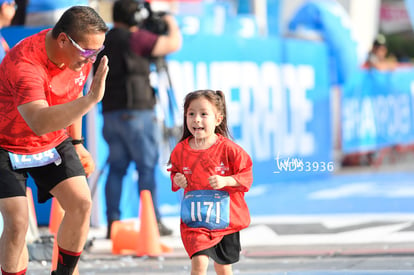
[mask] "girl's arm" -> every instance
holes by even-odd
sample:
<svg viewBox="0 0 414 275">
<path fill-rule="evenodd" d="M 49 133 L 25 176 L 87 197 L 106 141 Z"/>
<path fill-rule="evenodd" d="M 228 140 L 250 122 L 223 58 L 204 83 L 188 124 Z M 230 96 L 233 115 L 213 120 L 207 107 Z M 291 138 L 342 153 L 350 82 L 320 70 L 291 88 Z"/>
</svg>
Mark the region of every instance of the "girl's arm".
<svg viewBox="0 0 414 275">
<path fill-rule="evenodd" d="M 232 176 L 225 176 L 213 175 L 208 178 L 210 185 L 213 189 L 220 189 L 224 187 L 236 187 L 240 186 L 240 182 L 239 184 Z"/>
<path fill-rule="evenodd" d="M 184 175 L 181 173 L 180 172 L 179 168 L 174 165 L 173 158 L 173 153 L 171 156 L 171 167 L 166 170 L 169 172 L 170 172 L 170 177 L 172 185 L 172 191 L 175 192 L 179 190 L 181 188 L 185 188 L 187 185 L 187 181 Z"/>
<path fill-rule="evenodd" d="M 228 163 L 232 163 L 232 167 L 233 174 L 228 176 L 213 175 L 208 178 L 210 185 L 213 189 L 220 189 L 226 187 L 235 187 L 238 191 L 247 192 L 250 188 L 253 181 L 252 165 L 252 161 L 249 155 L 245 151 L 238 147 L 234 151 L 230 151 L 229 155 L 231 159 Z"/>
</svg>

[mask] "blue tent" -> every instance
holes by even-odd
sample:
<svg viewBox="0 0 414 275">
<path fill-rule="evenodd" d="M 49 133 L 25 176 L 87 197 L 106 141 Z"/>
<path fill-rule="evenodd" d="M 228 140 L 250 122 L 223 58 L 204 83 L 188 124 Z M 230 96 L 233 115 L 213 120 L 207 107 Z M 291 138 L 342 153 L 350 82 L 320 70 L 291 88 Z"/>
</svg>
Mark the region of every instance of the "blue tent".
<svg viewBox="0 0 414 275">
<path fill-rule="evenodd" d="M 289 22 L 288 29 L 291 33 L 299 35 L 312 32 L 317 33 L 324 42 L 328 45 L 330 57 L 331 75 L 331 84 L 340 85 L 344 83 L 357 69 L 359 65 L 357 55 L 357 45 L 352 37 L 349 16 L 340 4 L 335 1 L 325 0 L 315 0 L 305 2 L 299 9 Z"/>
</svg>

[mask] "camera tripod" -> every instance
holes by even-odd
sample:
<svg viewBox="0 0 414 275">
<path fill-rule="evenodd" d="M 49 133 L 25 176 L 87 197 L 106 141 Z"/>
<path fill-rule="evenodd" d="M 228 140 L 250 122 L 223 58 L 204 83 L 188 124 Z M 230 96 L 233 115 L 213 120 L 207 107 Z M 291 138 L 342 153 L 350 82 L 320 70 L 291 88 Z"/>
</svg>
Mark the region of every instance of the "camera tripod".
<svg viewBox="0 0 414 275">
<path fill-rule="evenodd" d="M 165 57 L 152 58 L 151 62 L 154 67 L 154 72 L 157 76 L 157 80 L 154 84 L 157 98 L 157 115 L 159 119 L 162 134 L 162 138 L 160 150 L 160 163 L 163 164 L 167 163 L 170 153 L 179 140 L 182 130 L 179 122 L 180 120 L 179 110 L 175 94 L 172 87 L 172 83 L 168 68 L 168 65 Z"/>
</svg>

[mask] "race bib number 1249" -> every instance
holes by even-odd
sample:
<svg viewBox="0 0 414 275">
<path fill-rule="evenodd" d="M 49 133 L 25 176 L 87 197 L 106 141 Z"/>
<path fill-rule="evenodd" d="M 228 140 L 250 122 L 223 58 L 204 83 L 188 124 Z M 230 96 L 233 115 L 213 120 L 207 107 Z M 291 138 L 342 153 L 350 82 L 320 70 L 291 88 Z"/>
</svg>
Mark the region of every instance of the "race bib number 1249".
<svg viewBox="0 0 414 275">
<path fill-rule="evenodd" d="M 18 169 L 44 166 L 53 163 L 60 166 L 61 161 L 61 157 L 55 148 L 39 153 L 30 155 L 14 154 L 16 153 L 9 152 L 10 161 L 12 166 L 14 170 Z"/>
</svg>

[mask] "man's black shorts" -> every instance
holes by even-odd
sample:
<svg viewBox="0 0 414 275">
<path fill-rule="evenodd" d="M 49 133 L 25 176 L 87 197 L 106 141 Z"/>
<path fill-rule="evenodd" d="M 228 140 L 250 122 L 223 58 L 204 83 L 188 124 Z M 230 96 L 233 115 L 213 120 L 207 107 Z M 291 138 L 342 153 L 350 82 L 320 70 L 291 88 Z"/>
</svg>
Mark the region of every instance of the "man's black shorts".
<svg viewBox="0 0 414 275">
<path fill-rule="evenodd" d="M 206 255 L 213 259 L 216 263 L 224 265 L 231 264 L 235 263 L 239 261 L 241 248 L 240 241 L 240 232 L 236 232 L 228 235 L 225 235 L 221 241 L 216 245 L 210 248 L 194 253 L 192 257 L 199 255 Z"/>
<path fill-rule="evenodd" d="M 13 170 L 11 164 L 8 152 L 0 147 L 0 199 L 5 198 L 19 196 L 26 196 L 26 191 L 27 179 L 29 175 L 32 177 L 38 189 L 38 202 L 43 203 L 53 196 L 48 192 L 59 183 L 66 179 L 77 176 L 85 175 L 85 171 L 73 146 L 70 139 L 67 139 L 55 148 L 61 157 L 62 161 L 59 165 L 53 163 L 40 167 L 28 168 Z"/>
</svg>

